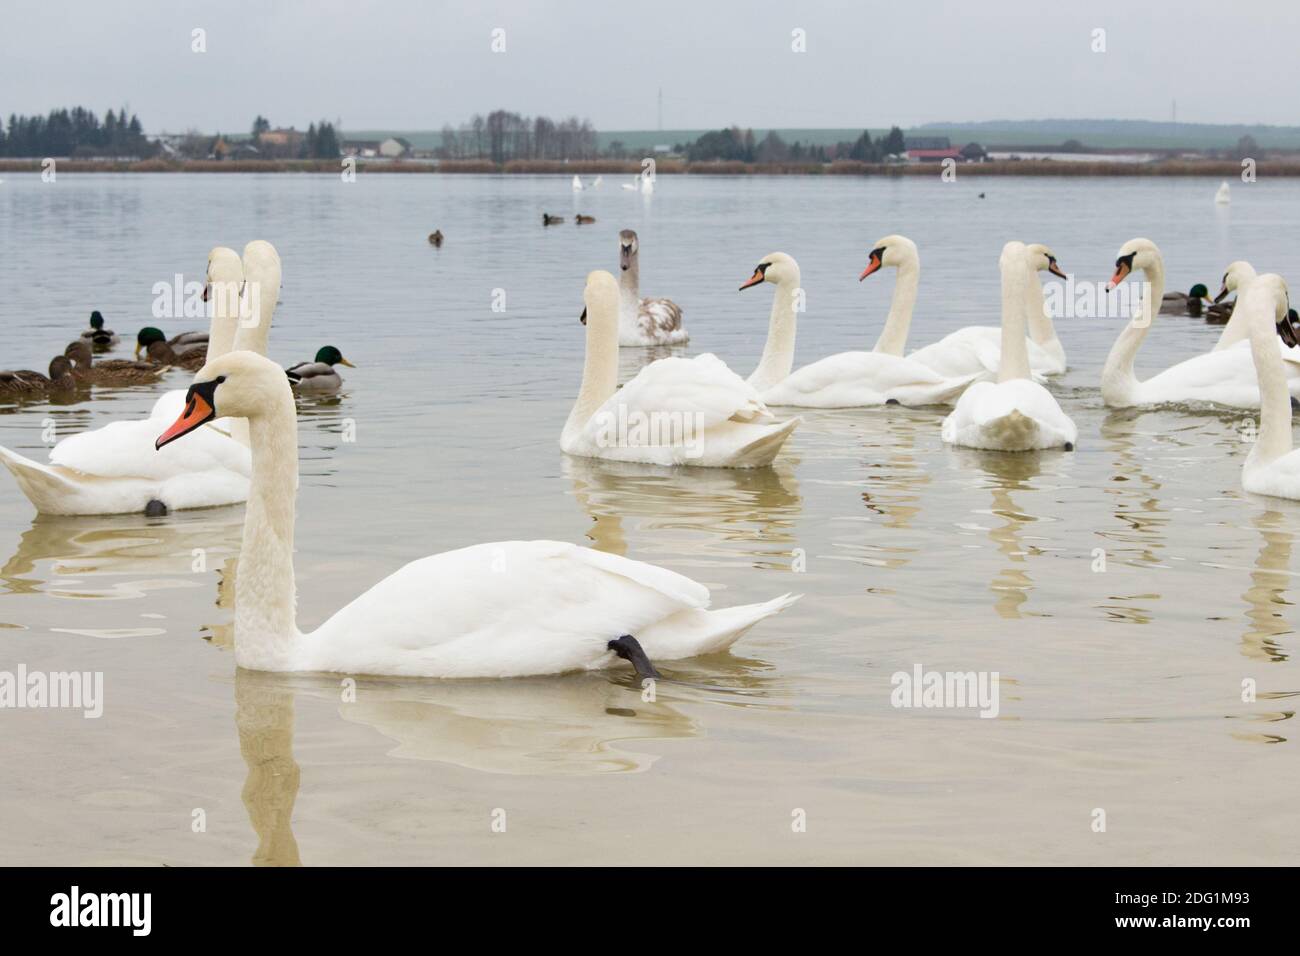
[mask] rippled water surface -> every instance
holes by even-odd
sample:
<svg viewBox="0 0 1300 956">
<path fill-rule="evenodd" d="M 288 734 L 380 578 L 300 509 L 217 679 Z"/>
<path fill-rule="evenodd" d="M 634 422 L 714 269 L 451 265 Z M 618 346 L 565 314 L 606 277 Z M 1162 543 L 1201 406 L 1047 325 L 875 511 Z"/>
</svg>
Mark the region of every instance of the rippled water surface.
<svg viewBox="0 0 1300 956">
<path fill-rule="evenodd" d="M 874 238 L 899 231 L 917 240 L 924 264 L 912 345 L 998 316 L 997 252 L 1007 238 L 1047 242 L 1078 280 L 1105 280 L 1123 241 L 1144 234 L 1163 248 L 1172 289 L 1216 283 L 1231 258 L 1300 277 L 1300 197 L 1292 183 L 1239 185 L 1228 208 L 1212 203 L 1217 182 L 1191 179 L 910 179 L 662 177 L 652 198 L 605 186 L 574 198 L 567 177 L 310 176 L 60 175 L 55 184 L 11 173 L 0 186 L 0 367 L 43 368 L 98 307 L 120 334 L 161 323 L 171 334 L 205 322 L 152 319 L 153 284 L 201 277 L 209 247 L 269 238 L 284 258 L 284 287 L 271 338 L 271 356 L 287 365 L 333 343 L 356 364 L 338 397 L 300 404 L 299 619 L 306 629 L 409 559 L 479 541 L 546 536 L 659 563 L 708 583 L 720 605 L 804 591 L 801 604 L 750 632 L 729 654 L 666 665 L 656 701 L 647 704 L 627 670 L 496 683 L 359 679 L 353 703 L 334 679 L 239 672 L 232 662 L 228 571 L 240 548 L 242 507 L 177 513 L 165 518 L 37 518 L 6 472 L 0 472 L 0 669 L 103 671 L 106 708 L 97 721 L 71 711 L 0 710 L 0 860 L 30 863 L 453 863 L 457 862 L 1282 863 L 1296 859 L 1296 579 L 1300 505 L 1241 492 L 1243 414 L 1182 409 L 1110 412 L 1099 401 L 1099 370 L 1122 319 L 1066 319 L 1057 323 L 1072 369 L 1051 386 L 1081 431 L 1077 452 L 1014 456 L 951 450 L 938 440 L 944 409 L 811 412 L 770 470 L 675 472 L 565 458 L 556 445 L 582 366 L 581 290 L 588 270 L 615 267 L 617 229 L 640 231 L 643 293 L 672 296 L 684 307 L 693 353 L 712 350 L 746 373 L 762 351 L 771 290 L 735 291 L 764 253 L 781 249 L 800 260 L 808 302 L 799 324 L 799 362 L 873 343 L 888 305 L 892 277 L 855 281 Z M 48 423 L 60 436 L 144 413 L 163 390 L 185 384 L 176 372 L 156 388 L 101 390 L 72 404 L 0 404 L 0 444 L 43 460 Z M 890 706 L 891 675 L 915 667 L 1002 674 L 1000 717 Z M 1219 331 L 1191 318 L 1160 317 L 1139 358 L 1140 375 L 1210 348 Z M 542 228 L 540 214 L 582 210 L 598 224 Z M 448 237 L 437 251 L 424 238 L 436 227 Z M 645 356 L 624 350 L 627 376 Z"/>
</svg>

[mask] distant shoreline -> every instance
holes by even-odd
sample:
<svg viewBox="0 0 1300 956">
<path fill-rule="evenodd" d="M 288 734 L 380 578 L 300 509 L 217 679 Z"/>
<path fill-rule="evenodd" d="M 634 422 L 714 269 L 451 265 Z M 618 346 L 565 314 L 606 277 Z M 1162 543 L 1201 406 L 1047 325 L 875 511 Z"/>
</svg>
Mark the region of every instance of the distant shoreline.
<svg viewBox="0 0 1300 956">
<path fill-rule="evenodd" d="M 959 163 L 955 168 L 958 177 L 1037 176 L 1128 178 L 1208 176 L 1236 180 L 1243 170 L 1239 162 L 1228 160 L 1166 160 L 1147 163 L 1045 160 L 1037 159 Z M 944 169 L 940 163 L 872 164 L 849 160 L 830 163 L 798 163 L 688 162 L 672 159 L 656 160 L 656 175 L 788 175 L 902 177 L 939 177 Z M 381 162 L 358 160 L 355 167 L 358 174 L 533 174 L 635 176 L 641 172 L 640 161 L 598 160 L 565 162 L 518 160 L 499 165 L 485 160 L 459 160 L 436 163 L 408 160 Z M 341 173 L 342 160 L 115 160 L 56 159 L 56 173 Z M 1257 163 L 1256 177 L 1300 177 L 1300 160 L 1262 160 Z M 41 160 L 0 159 L 0 173 L 41 173 Z"/>
</svg>

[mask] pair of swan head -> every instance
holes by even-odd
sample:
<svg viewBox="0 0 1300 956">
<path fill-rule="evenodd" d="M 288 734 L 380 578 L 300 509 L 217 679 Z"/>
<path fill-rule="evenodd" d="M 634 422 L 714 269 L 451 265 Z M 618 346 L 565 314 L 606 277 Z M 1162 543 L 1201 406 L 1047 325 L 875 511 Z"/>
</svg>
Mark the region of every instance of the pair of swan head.
<svg viewBox="0 0 1300 956">
<path fill-rule="evenodd" d="M 159 449 L 219 417 L 246 418 L 251 421 L 286 407 L 292 412 L 293 400 L 290 384 L 282 369 L 269 359 L 250 351 L 235 351 L 211 360 L 200 369 L 187 392 L 181 415 L 156 439 L 155 448 Z"/>
<path fill-rule="evenodd" d="M 885 267 L 919 266 L 919 255 L 916 244 L 905 236 L 892 233 L 877 240 L 868 255 L 868 263 L 859 277 L 859 282 Z M 1035 243 L 1023 247 L 1035 272 L 1047 271 L 1061 278 L 1068 278 L 1059 266 L 1054 252 L 1047 245 Z M 1016 242 L 1007 244 L 1018 251 L 1023 244 Z"/>
<path fill-rule="evenodd" d="M 790 256 L 782 252 L 773 252 L 762 258 L 755 268 L 751 277 L 738 288 L 742 290 L 767 282 L 779 285 L 790 282 L 797 287 L 800 281 L 800 272 L 797 262 Z"/>
<path fill-rule="evenodd" d="M 208 258 L 202 301 L 207 302 L 212 299 L 214 290 L 224 293 L 230 293 L 237 297 L 242 293 L 244 274 L 243 264 L 238 253 L 227 247 L 218 246 L 212 249 Z"/>
<path fill-rule="evenodd" d="M 1218 304 L 1231 293 L 1236 292 L 1242 287 L 1245 282 L 1252 280 L 1257 276 L 1253 267 L 1247 262 L 1243 260 L 1238 260 L 1229 264 L 1222 279 L 1221 288 L 1213 301 Z"/>
</svg>

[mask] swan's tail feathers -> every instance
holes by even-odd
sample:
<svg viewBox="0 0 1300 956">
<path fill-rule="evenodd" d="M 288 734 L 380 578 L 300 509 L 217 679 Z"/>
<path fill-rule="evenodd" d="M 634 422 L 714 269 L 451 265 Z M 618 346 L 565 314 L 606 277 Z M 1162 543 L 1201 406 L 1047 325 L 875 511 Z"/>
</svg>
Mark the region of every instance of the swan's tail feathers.
<svg viewBox="0 0 1300 956">
<path fill-rule="evenodd" d="M 951 387 L 944 391 L 938 404 L 954 404 L 959 397 L 963 394 L 968 387 L 978 381 L 987 379 L 987 372 L 978 372 L 953 380 Z"/>
<path fill-rule="evenodd" d="M 763 467 L 771 464 L 786 440 L 803 420 L 798 416 L 766 428 L 761 435 L 744 446 L 738 452 L 734 461 L 736 467 Z"/>
<path fill-rule="evenodd" d="M 788 593 L 766 602 L 714 610 L 688 609 L 680 611 L 642 631 L 638 637 L 648 656 L 655 660 L 671 660 L 710 654 L 727 649 L 757 623 L 783 611 L 799 600 L 803 595 Z"/>
<path fill-rule="evenodd" d="M 78 489 L 57 468 L 34 461 L 0 446 L 0 460 L 14 476 L 20 489 L 41 514 L 65 514 L 67 502 L 78 494 Z"/>
</svg>

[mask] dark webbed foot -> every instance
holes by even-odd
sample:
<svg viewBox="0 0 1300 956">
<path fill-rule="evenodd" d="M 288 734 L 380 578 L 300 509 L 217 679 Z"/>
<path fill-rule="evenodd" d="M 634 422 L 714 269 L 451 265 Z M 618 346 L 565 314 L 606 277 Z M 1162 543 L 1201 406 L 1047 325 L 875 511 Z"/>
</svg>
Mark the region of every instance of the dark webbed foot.
<svg viewBox="0 0 1300 956">
<path fill-rule="evenodd" d="M 624 635 L 616 639 L 609 641 L 607 647 L 612 650 L 621 658 L 630 662 L 633 666 L 638 676 L 643 679 L 648 678 L 661 679 L 660 675 L 646 655 L 636 638 L 631 635 Z"/>
<path fill-rule="evenodd" d="M 157 499 L 151 499 L 147 504 L 144 510 L 145 516 L 153 517 L 164 516 L 168 514 L 168 508 L 163 502 Z"/>
</svg>

